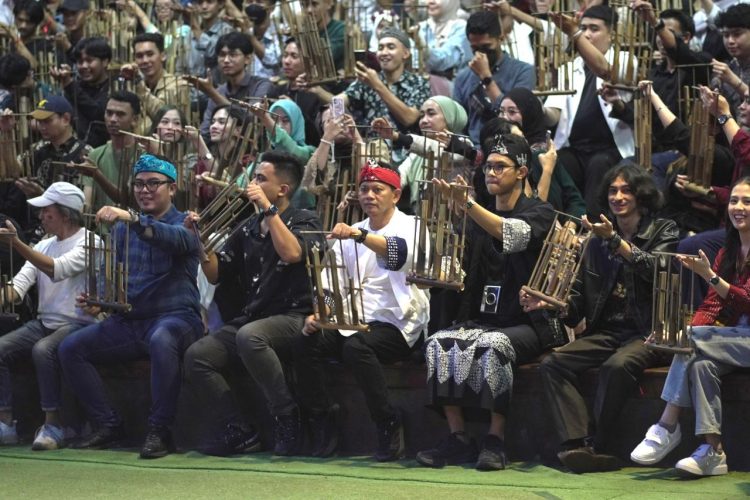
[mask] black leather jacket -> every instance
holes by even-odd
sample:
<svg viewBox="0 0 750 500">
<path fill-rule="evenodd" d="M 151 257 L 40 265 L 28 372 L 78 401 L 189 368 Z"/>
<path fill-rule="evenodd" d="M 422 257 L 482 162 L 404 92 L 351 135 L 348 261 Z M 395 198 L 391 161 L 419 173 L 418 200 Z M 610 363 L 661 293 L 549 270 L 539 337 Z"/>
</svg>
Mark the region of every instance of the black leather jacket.
<svg viewBox="0 0 750 500">
<path fill-rule="evenodd" d="M 623 280 L 628 299 L 633 301 L 631 309 L 635 315 L 637 330 L 645 335 L 651 330 L 654 263 L 653 251 L 673 252 L 679 239 L 679 231 L 674 221 L 667 219 L 654 219 L 645 215 L 640 223 L 638 232 L 631 242 L 633 257 L 630 262 L 614 254 L 608 249 L 607 242 L 593 236 L 586 249 L 579 274 L 574 285 L 569 302 L 568 315 L 564 322 L 570 326 L 575 326 L 585 317 L 587 321 L 586 334 L 607 326 L 600 324 L 602 310 L 611 294 L 621 265 L 623 268 Z"/>
</svg>

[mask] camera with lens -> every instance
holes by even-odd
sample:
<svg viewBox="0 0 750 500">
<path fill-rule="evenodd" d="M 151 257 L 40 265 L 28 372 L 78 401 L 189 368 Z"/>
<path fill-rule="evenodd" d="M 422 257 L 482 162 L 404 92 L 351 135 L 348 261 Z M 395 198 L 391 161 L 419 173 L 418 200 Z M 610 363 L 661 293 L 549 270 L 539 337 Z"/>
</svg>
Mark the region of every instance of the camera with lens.
<svg viewBox="0 0 750 500">
<path fill-rule="evenodd" d="M 498 285 L 486 285 L 484 288 L 480 309 L 481 313 L 496 314 L 499 306 L 501 290 L 502 287 Z"/>
</svg>

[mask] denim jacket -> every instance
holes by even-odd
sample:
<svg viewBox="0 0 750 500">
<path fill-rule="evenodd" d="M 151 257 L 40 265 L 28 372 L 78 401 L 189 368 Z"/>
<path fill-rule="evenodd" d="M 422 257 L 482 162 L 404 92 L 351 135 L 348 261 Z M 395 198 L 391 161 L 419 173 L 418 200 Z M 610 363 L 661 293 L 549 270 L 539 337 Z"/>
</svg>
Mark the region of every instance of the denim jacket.
<svg viewBox="0 0 750 500">
<path fill-rule="evenodd" d="M 593 332 L 607 325 L 600 325 L 601 313 L 613 290 L 620 267 L 623 266 L 623 283 L 626 288 L 628 300 L 632 301 L 630 310 L 634 312 L 637 329 L 645 335 L 651 328 L 654 265 L 655 259 L 653 252 L 667 252 L 674 251 L 679 239 L 678 229 L 674 221 L 667 219 L 655 219 L 644 215 L 639 225 L 639 230 L 631 242 L 633 254 L 632 260 L 628 261 L 618 255 L 613 255 L 607 246 L 607 242 L 597 237 L 593 237 L 586 249 L 580 270 L 569 299 L 568 315 L 564 322 L 570 326 L 575 326 L 585 317 L 587 321 L 586 333 Z"/>
</svg>

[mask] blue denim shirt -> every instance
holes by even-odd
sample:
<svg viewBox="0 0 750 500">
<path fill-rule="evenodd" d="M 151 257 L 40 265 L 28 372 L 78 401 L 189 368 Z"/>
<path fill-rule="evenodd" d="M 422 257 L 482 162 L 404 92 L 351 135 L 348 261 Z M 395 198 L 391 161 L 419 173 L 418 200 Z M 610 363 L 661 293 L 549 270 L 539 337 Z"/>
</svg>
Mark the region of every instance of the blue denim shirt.
<svg viewBox="0 0 750 500">
<path fill-rule="evenodd" d="M 184 213 L 171 206 L 170 210 L 158 221 L 150 215 L 141 214 L 139 223 L 129 225 L 129 238 L 128 267 L 129 273 L 127 293 L 128 301 L 132 306 L 132 311 L 125 314 L 128 318 L 139 319 L 171 314 L 189 314 L 193 313 L 199 317 L 199 294 L 197 286 L 197 271 L 199 263 L 199 245 L 196 235 L 183 227 Z M 117 248 L 118 260 L 124 255 L 125 235 L 128 225 L 120 222 L 114 228 L 117 238 Z M 151 235 L 145 230 L 150 227 L 152 231 Z"/>
<path fill-rule="evenodd" d="M 453 99 L 462 105 L 467 112 L 469 119 L 468 134 L 474 144 L 479 145 L 479 133 L 484 123 L 493 117 L 497 116 L 500 105 L 505 93 L 517 87 L 523 87 L 533 91 L 535 86 L 536 78 L 534 67 L 511 57 L 503 51 L 503 56 L 493 69 L 493 79 L 502 91 L 500 97 L 493 102 L 488 98 L 479 78 L 469 67 L 462 69 L 456 77 L 454 84 Z M 482 117 L 486 109 L 488 116 Z"/>
</svg>

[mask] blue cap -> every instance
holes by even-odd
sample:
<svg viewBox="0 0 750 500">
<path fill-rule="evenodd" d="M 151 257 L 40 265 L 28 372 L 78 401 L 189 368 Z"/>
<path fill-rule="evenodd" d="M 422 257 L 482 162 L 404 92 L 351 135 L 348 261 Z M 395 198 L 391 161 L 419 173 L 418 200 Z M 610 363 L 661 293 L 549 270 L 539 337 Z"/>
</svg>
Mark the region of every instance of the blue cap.
<svg viewBox="0 0 750 500">
<path fill-rule="evenodd" d="M 177 176 L 176 167 L 168 161 L 159 158 L 150 154 L 142 154 L 133 167 L 133 176 L 143 172 L 154 172 L 162 174 L 168 177 L 173 181 L 176 181 Z"/>
<path fill-rule="evenodd" d="M 65 113 L 74 114 L 74 110 L 68 100 L 63 96 L 54 95 L 42 100 L 38 103 L 37 107 L 31 114 L 31 118 L 38 120 L 45 120 L 56 113 L 61 115 Z"/>
</svg>

